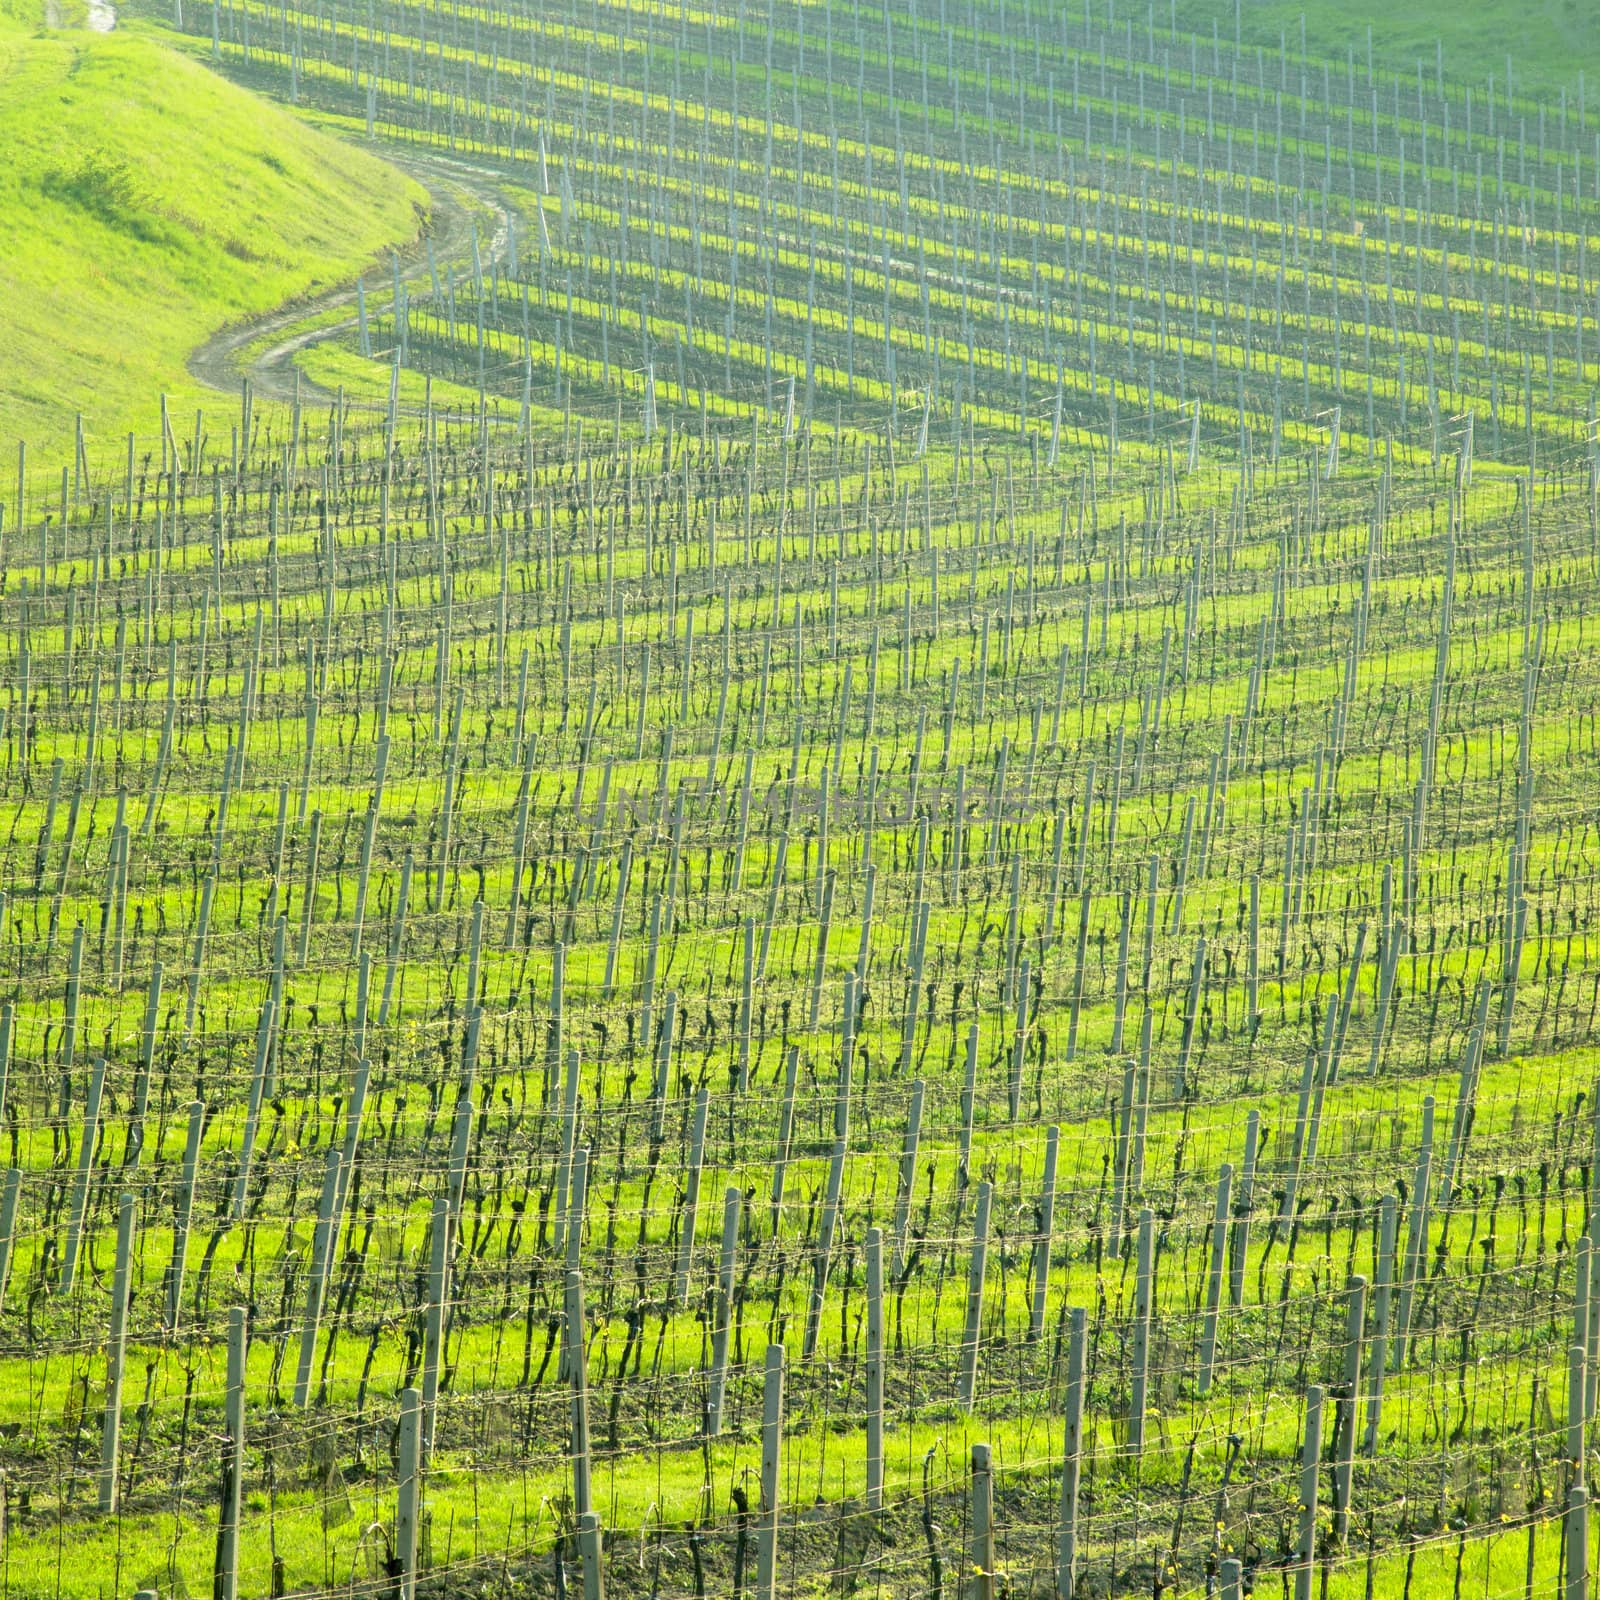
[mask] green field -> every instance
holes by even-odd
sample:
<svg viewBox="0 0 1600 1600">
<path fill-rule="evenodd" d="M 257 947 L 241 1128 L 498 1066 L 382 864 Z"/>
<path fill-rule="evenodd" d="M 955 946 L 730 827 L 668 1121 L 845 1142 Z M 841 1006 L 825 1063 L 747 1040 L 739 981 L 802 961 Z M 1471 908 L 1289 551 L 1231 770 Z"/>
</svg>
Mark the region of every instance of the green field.
<svg viewBox="0 0 1600 1600">
<path fill-rule="evenodd" d="M 1254 1 L 1238 8 L 1240 34 L 1245 44 L 1277 49 L 1286 39 L 1291 50 L 1300 51 L 1302 17 L 1305 25 L 1304 48 L 1309 55 L 1341 62 L 1352 49 L 1362 67 L 1366 64 L 1369 29 L 1375 58 L 1400 71 L 1420 60 L 1426 73 L 1442 63 L 1445 73 L 1459 81 L 1485 85 L 1491 73 L 1502 86 L 1509 56 L 1514 86 L 1533 96 L 1558 99 L 1563 90 L 1576 105 L 1580 73 L 1585 74 L 1586 105 L 1594 106 L 1600 89 L 1600 20 L 1582 0 L 1538 0 L 1528 5 L 1492 3 L 1469 6 L 1422 3 L 1403 6 L 1378 6 L 1367 0 L 1324 0 L 1308 5 Z M 1233 37 L 1236 7 L 1218 0 L 1179 0 L 1176 13 L 1182 26 L 1208 36 L 1214 23 L 1227 39 Z"/>
</svg>

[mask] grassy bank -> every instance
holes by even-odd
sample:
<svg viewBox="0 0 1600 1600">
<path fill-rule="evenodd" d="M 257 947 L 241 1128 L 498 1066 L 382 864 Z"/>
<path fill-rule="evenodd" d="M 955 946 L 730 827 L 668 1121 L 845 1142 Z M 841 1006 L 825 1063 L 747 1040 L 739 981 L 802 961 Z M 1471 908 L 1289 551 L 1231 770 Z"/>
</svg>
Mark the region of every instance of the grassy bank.
<svg viewBox="0 0 1600 1600">
<path fill-rule="evenodd" d="M 104 444 L 125 430 L 153 431 L 163 390 L 186 412 L 205 399 L 184 371 L 187 354 L 218 327 L 347 278 L 390 245 L 414 236 L 423 219 L 426 192 L 385 162 L 322 133 L 147 36 L 34 26 L 14 7 L 0 18 L 0 232 L 8 243 L 0 257 L 0 438 L 60 453 L 70 444 L 74 413 L 82 412 L 88 437 Z"/>
</svg>

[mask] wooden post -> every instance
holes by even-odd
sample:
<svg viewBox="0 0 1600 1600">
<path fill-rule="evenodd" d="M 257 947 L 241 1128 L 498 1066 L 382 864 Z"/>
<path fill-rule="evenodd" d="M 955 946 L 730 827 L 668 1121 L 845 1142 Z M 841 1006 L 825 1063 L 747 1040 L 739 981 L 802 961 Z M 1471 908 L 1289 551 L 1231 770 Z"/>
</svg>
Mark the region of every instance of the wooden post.
<svg viewBox="0 0 1600 1600">
<path fill-rule="evenodd" d="M 333 1248 L 333 1211 L 337 1194 L 342 1156 L 338 1144 L 330 1144 L 325 1154 L 325 1171 L 306 1282 L 300 1344 L 293 1398 L 296 1406 L 303 1409 L 309 1401 L 310 1383 L 322 1307 L 325 1262 Z"/>
<path fill-rule="evenodd" d="M 958 1396 L 962 1408 L 970 1410 L 974 1403 L 977 1385 L 979 1348 L 981 1343 L 989 1225 L 993 1186 L 984 1180 L 978 1184 L 973 1239 L 970 1258 L 965 1324 L 960 1361 Z"/>
<path fill-rule="evenodd" d="M 691 1134 L 690 1160 L 681 1219 L 679 1242 L 673 1285 L 673 1300 L 681 1305 L 687 1295 L 696 1228 L 699 1195 L 709 1103 L 709 1091 L 702 1087 L 697 1092 Z"/>
<path fill-rule="evenodd" d="M 68 1296 L 73 1286 L 81 1238 L 87 1210 L 95 1149 L 98 1137 L 100 1109 L 105 1077 L 105 1061 L 101 1058 L 96 1060 L 92 1071 L 85 1110 L 78 1165 L 57 1293 Z"/>
<path fill-rule="evenodd" d="M 402 1391 L 399 1430 L 399 1478 L 397 1508 L 395 1561 L 398 1579 L 398 1600 L 415 1600 L 418 1558 L 418 1537 L 422 1506 L 421 1476 L 423 1468 L 422 1418 L 423 1400 L 417 1389 L 409 1387 Z"/>
<path fill-rule="evenodd" d="M 329 1281 L 338 1259 L 337 1244 L 342 1228 L 345 1208 L 355 1167 L 370 1075 L 370 1063 L 360 1055 L 353 1078 L 352 1089 L 346 1108 L 346 1122 L 327 1246 L 321 1262 L 322 1295 L 325 1301 Z M 363 1029 L 365 1016 L 365 995 L 359 994 L 358 1007 Z"/>
<path fill-rule="evenodd" d="M 1440 1176 L 1438 1205 L 1447 1206 L 1456 1198 L 1459 1177 L 1473 1115 L 1473 1105 L 1487 1022 L 1487 1014 L 1494 985 L 1480 979 L 1476 1007 L 1476 1018 L 1463 1053 L 1450 1142 L 1444 1170 Z"/>
<path fill-rule="evenodd" d="M 1061 1494 L 1058 1557 L 1058 1594 L 1061 1600 L 1075 1600 L 1078 1533 L 1078 1506 L 1082 1448 L 1082 1424 L 1085 1380 L 1086 1312 L 1081 1306 L 1069 1309 L 1069 1343 L 1065 1411 L 1065 1437 Z"/>
<path fill-rule="evenodd" d="M 974 1127 L 977 1070 L 980 1039 L 979 1025 L 975 1019 L 970 1025 L 967 1033 L 964 1078 L 960 1096 L 960 1125 L 958 1149 L 958 1165 L 963 1191 L 969 1167 Z"/>
<path fill-rule="evenodd" d="M 1231 1243 L 1230 1280 L 1230 1305 L 1237 1309 L 1242 1305 L 1250 1226 L 1250 1214 L 1259 1141 L 1260 1112 L 1252 1109 L 1247 1118 L 1244 1155 L 1236 1201 Z"/>
<path fill-rule="evenodd" d="M 738 1187 L 729 1185 L 725 1192 L 717 1294 L 714 1313 L 712 1361 L 707 1400 L 706 1434 L 712 1438 L 720 1436 L 727 1376 L 729 1338 L 733 1313 L 736 1254 L 742 1193 Z"/>
<path fill-rule="evenodd" d="M 848 1148 L 852 1065 L 850 1039 L 847 1031 L 842 1052 L 834 1106 L 834 1138 L 816 1244 L 811 1296 L 808 1303 L 803 1342 L 803 1360 L 810 1362 L 816 1353 L 834 1239 L 843 1202 L 843 1177 Z M 846 1017 L 853 1016 L 854 979 L 852 974 L 846 982 Z"/>
<path fill-rule="evenodd" d="M 1321 1450 L 1324 1392 L 1321 1386 L 1313 1385 L 1307 1388 L 1304 1438 L 1301 1453 L 1300 1478 L 1300 1510 L 1295 1562 L 1294 1600 L 1312 1600 L 1314 1589 L 1316 1521 Z"/>
<path fill-rule="evenodd" d="M 558 942 L 552 955 L 551 994 L 547 1044 L 545 1105 L 547 1110 L 555 1110 L 563 1061 L 563 1041 L 565 1037 L 565 947 Z M 574 872 L 574 895 L 581 887 L 581 867 Z M 472 995 L 471 1003 L 476 1006 L 476 996 Z"/>
<path fill-rule="evenodd" d="M 912 1081 L 907 1124 L 901 1156 L 894 1226 L 895 1231 L 892 1273 L 896 1280 L 903 1274 L 911 1208 L 915 1183 L 925 1085 L 921 1078 Z"/>
<path fill-rule="evenodd" d="M 825 974 L 828 942 L 830 937 L 835 877 L 835 872 L 830 868 L 824 873 L 813 978 L 809 1010 L 808 1030 L 815 1033 L 819 1022 L 823 981 Z"/>
<path fill-rule="evenodd" d="M 1060 1132 L 1059 1126 L 1053 1125 L 1047 1131 L 1045 1163 L 1039 1213 L 1039 1233 L 1035 1243 L 1033 1285 L 1029 1337 L 1031 1342 L 1037 1343 L 1043 1334 L 1049 1280 Z"/>
<path fill-rule="evenodd" d="M 421 1462 L 425 1465 L 431 1454 L 435 1428 L 435 1415 L 444 1331 L 445 1302 L 449 1272 L 449 1201 L 441 1195 L 434 1200 L 431 1219 L 428 1300 L 426 1309 L 421 1402 L 423 1408 L 420 1425 Z"/>
<path fill-rule="evenodd" d="M 1588 1515 L 1587 1489 L 1580 1482 L 1570 1489 L 1566 1508 L 1563 1514 L 1563 1528 L 1566 1544 L 1566 1570 L 1564 1586 L 1564 1600 L 1588 1600 L 1589 1592 L 1588 1569 L 1589 1560 Z"/>
<path fill-rule="evenodd" d="M 778 1146 L 774 1161 L 771 1196 L 772 1235 L 777 1236 L 780 1230 L 785 1176 L 791 1142 L 798 1063 L 798 1047 L 791 1046 L 785 1058 L 785 1079 L 780 1109 Z"/>
<path fill-rule="evenodd" d="M 3 1196 L 0 1200 L 0 1308 L 2 1310 L 16 1236 L 16 1229 L 22 1174 L 19 1168 L 11 1168 L 6 1171 Z"/>
<path fill-rule="evenodd" d="M 753 989 L 756 945 L 755 919 L 748 915 L 743 922 L 743 961 L 738 1043 L 738 1091 L 742 1094 L 748 1091 L 752 1024 L 754 1006 Z M 736 878 L 742 873 L 743 849 L 745 830 L 741 828 L 739 861 L 735 869 Z M 747 770 L 746 793 L 748 790 L 749 752 L 747 752 Z"/>
<path fill-rule="evenodd" d="M 1368 1395 L 1366 1427 L 1362 1450 L 1369 1457 L 1376 1454 L 1387 1359 L 1391 1301 L 1394 1283 L 1394 1261 L 1397 1227 L 1397 1204 L 1394 1195 L 1384 1195 L 1380 1207 L 1380 1233 L 1377 1276 L 1374 1295 L 1373 1324 L 1369 1362 Z"/>
<path fill-rule="evenodd" d="M 388 1020 L 399 963 L 404 945 L 406 913 L 414 867 L 414 858 L 412 850 L 408 845 L 403 856 L 399 882 L 395 897 L 383 987 L 378 1010 L 378 1024 L 382 1027 Z"/>
<path fill-rule="evenodd" d="M 758 1557 L 755 1600 L 776 1600 L 777 1552 L 782 1425 L 784 1406 L 785 1351 L 782 1345 L 772 1344 L 767 1347 L 764 1376 L 761 1463 L 761 1495 L 757 1535 Z"/>
<path fill-rule="evenodd" d="M 1355 1274 L 1347 1284 L 1344 1365 L 1338 1407 L 1338 1447 L 1335 1468 L 1335 1538 L 1342 1545 L 1348 1538 L 1355 1444 L 1355 1434 L 1361 1373 L 1367 1287 L 1367 1279 Z"/>
<path fill-rule="evenodd" d="M 1574 1338 L 1585 1346 L 1587 1370 L 1585 1415 L 1587 1420 L 1593 1421 L 1596 1415 L 1597 1403 L 1597 1382 L 1600 1378 L 1600 1359 L 1596 1358 L 1600 1350 L 1600 1252 L 1590 1249 L 1590 1278 L 1586 1325 L 1581 1329 L 1575 1329 Z"/>
<path fill-rule="evenodd" d="M 1591 1179 L 1590 1192 L 1587 1198 L 1588 1210 L 1584 1231 L 1592 1237 L 1600 1226 L 1600 1178 L 1600 1081 L 1592 1092 L 1593 1103 L 1591 1153 Z M 10 1032 L 9 1015 L 11 1006 L 8 1002 L 0 1016 L 0 1034 L 9 1040 Z"/>
<path fill-rule="evenodd" d="M 302 969 L 308 965 L 312 922 L 315 910 L 323 814 L 320 809 L 313 809 L 310 816 L 306 854 L 305 882 L 302 891 L 301 924 L 298 938 L 297 963 Z M 301 799 L 301 816 L 304 812 L 307 789 L 303 785 Z M 309 747 L 305 782 L 309 783 L 310 766 Z"/>
<path fill-rule="evenodd" d="M 272 1052 L 272 1037 L 277 1008 L 270 996 L 263 1005 L 258 1024 L 251 1086 L 247 1103 L 231 1216 L 233 1221 L 240 1221 L 244 1218 L 255 1138 L 257 1134 L 261 1107 L 267 1097 L 267 1082 Z"/>
<path fill-rule="evenodd" d="M 1151 1066 L 1154 1032 L 1154 1010 L 1147 1002 L 1141 1015 L 1138 1066 L 1135 1079 L 1132 1131 L 1129 1150 L 1127 1203 L 1131 1203 L 1143 1193 L 1146 1141 L 1151 1095 Z"/>
<path fill-rule="evenodd" d="M 995 1600 L 995 1560 L 993 1514 L 993 1486 L 990 1445 L 976 1442 L 971 1448 L 971 1571 L 966 1600 Z"/>
<path fill-rule="evenodd" d="M 1131 1392 L 1127 1432 L 1128 1451 L 1136 1457 L 1142 1454 L 1146 1401 L 1153 1278 L 1153 1214 L 1149 1208 L 1142 1208 L 1139 1214 L 1137 1242 L 1137 1267 L 1132 1344 Z"/>
<path fill-rule="evenodd" d="M 570 1176 L 567 1203 L 567 1222 L 565 1242 L 565 1266 L 570 1269 L 579 1267 L 586 1205 L 589 1152 L 588 1147 L 581 1147 L 574 1152 Z"/>
<path fill-rule="evenodd" d="M 1130 1198 L 1129 1166 L 1134 1109 L 1136 1066 L 1130 1059 L 1124 1066 L 1120 1111 L 1116 1132 L 1110 1241 L 1111 1249 L 1120 1254 L 1126 1201 Z"/>
<path fill-rule="evenodd" d="M 1253 1035 L 1259 1013 L 1260 937 L 1259 899 L 1260 893 L 1260 873 L 1251 873 L 1249 883 L 1250 930 L 1247 958 L 1246 997 L 1246 1029 Z"/>
<path fill-rule="evenodd" d="M 162 963 L 158 962 L 150 970 L 150 986 L 144 1001 L 144 1026 L 139 1033 L 139 1065 L 133 1077 L 133 1116 L 128 1127 L 128 1148 L 123 1156 L 123 1166 L 138 1166 L 144 1143 L 144 1113 L 150 1097 L 150 1069 L 155 1063 L 155 1033 L 162 1003 Z"/>
<path fill-rule="evenodd" d="M 1432 1095 L 1426 1095 L 1422 1104 L 1422 1141 L 1414 1177 L 1394 1342 L 1396 1369 L 1403 1369 L 1406 1357 L 1412 1302 L 1418 1279 L 1425 1279 L 1428 1263 L 1428 1194 L 1430 1181 L 1435 1101 Z"/>
<path fill-rule="evenodd" d="M 1128 990 L 1129 956 L 1132 925 L 1132 894 L 1125 890 L 1120 897 L 1119 931 L 1114 996 L 1113 1031 L 1109 1048 L 1112 1055 L 1121 1055 L 1124 1049 L 1124 1024 Z"/>
<path fill-rule="evenodd" d="M 217 880 L 216 871 L 214 867 L 202 883 L 193 954 L 193 963 L 185 1012 L 184 1037 L 186 1043 L 191 1039 L 195 1025 L 199 994 L 202 986 L 209 923 Z M 226 808 L 227 790 L 226 781 L 219 805 L 219 820 L 217 832 L 217 848 L 219 853 L 222 845 L 222 828 L 220 819 Z"/>
<path fill-rule="evenodd" d="M 1593 1250 L 1590 1237 L 1586 1234 L 1579 1237 L 1572 1252 L 1574 1287 L 1574 1300 L 1572 1344 L 1583 1346 L 1587 1362 L 1588 1346 L 1587 1333 L 1589 1324 L 1590 1300 L 1593 1275 Z M 1584 1411 L 1587 1417 L 1587 1400 Z"/>
<path fill-rule="evenodd" d="M 598 1513 L 591 1510 L 579 1514 L 577 1518 L 579 1547 L 583 1579 L 584 1600 L 604 1600 L 601 1524 Z"/>
<path fill-rule="evenodd" d="M 1016 982 L 1015 1023 L 1013 1039 L 1013 1055 L 1008 1087 L 1009 1119 L 1013 1124 L 1017 1122 L 1020 1114 L 1023 1075 L 1028 1037 L 1028 1015 L 1031 986 L 1029 962 L 1025 956 L 1021 962 Z"/>
<path fill-rule="evenodd" d="M 13 1002 L 7 1001 L 0 1005 L 0 1116 L 3 1116 L 6 1100 L 14 1018 Z M 4 912 L 4 896 L 0 894 L 0 913 Z"/>
<path fill-rule="evenodd" d="M 1581 1484 L 1585 1481 L 1585 1420 L 1586 1352 L 1582 1345 L 1574 1344 L 1568 1350 L 1568 1400 L 1566 1430 L 1566 1451 L 1568 1463 L 1573 1475 L 1573 1482 Z"/>
<path fill-rule="evenodd" d="M 570 1451 L 572 1464 L 574 1509 L 579 1516 L 592 1510 L 584 1303 L 581 1271 L 570 1268 L 565 1274 L 564 1336 L 571 1388 Z"/>
<path fill-rule="evenodd" d="M 476 1114 L 470 1084 L 465 1084 L 457 1102 L 447 1172 L 446 1194 L 447 1210 L 447 1226 L 453 1242 L 454 1232 L 459 1224 L 469 1156 L 472 1129 Z"/>
<path fill-rule="evenodd" d="M 883 1444 L 883 1392 L 884 1388 L 882 1230 L 874 1226 L 867 1230 L 865 1248 L 866 1291 L 866 1508 L 874 1513 L 882 1508 L 884 1455 Z"/>
<path fill-rule="evenodd" d="M 191 1102 L 181 1181 L 175 1207 L 172 1253 L 168 1270 L 164 1329 L 169 1340 L 175 1336 L 178 1326 L 199 1149 L 204 1126 L 205 1108 L 201 1101 Z"/>
<path fill-rule="evenodd" d="M 214 1600 L 237 1600 L 239 1542 L 244 1445 L 245 1390 L 247 1349 L 246 1308 L 231 1307 L 229 1317 L 222 1488 L 220 1501 Z"/>
<path fill-rule="evenodd" d="M 1231 1164 L 1225 1163 L 1220 1167 L 1212 1232 L 1206 1307 L 1201 1340 L 1198 1391 L 1202 1398 L 1209 1393 L 1214 1369 L 1222 1279 L 1227 1240 L 1231 1185 L 1233 1170 Z"/>
<path fill-rule="evenodd" d="M 124 1192 L 119 1199 L 117 1242 L 110 1322 L 107 1344 L 106 1389 L 99 1482 L 99 1511 L 108 1515 L 117 1509 L 121 1413 L 121 1398 L 128 1304 L 131 1279 L 136 1203 L 133 1194 Z"/>
</svg>

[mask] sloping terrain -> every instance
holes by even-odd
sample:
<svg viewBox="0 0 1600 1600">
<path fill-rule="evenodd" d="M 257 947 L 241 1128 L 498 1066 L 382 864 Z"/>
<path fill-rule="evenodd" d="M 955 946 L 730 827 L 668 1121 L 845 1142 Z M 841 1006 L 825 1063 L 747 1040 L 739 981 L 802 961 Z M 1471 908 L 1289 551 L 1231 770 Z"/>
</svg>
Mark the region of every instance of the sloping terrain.
<svg viewBox="0 0 1600 1600">
<path fill-rule="evenodd" d="M 1303 35 L 1308 51 L 1340 61 L 1353 49 L 1358 67 L 1366 64 L 1369 28 L 1374 55 L 1391 68 L 1419 58 L 1430 71 L 1441 59 L 1445 73 L 1456 79 L 1484 84 L 1491 73 L 1503 90 L 1506 59 L 1510 56 L 1514 87 L 1524 92 L 1549 94 L 1554 105 L 1563 89 L 1576 103 L 1580 74 L 1585 74 L 1589 108 L 1600 94 L 1600 11 L 1588 0 L 1490 0 L 1466 5 L 1417 0 L 1401 6 L 1375 0 L 1322 0 L 1309 7 L 1300 0 L 1250 0 L 1236 12 L 1242 44 L 1277 49 L 1284 38 L 1296 50 Z M 1208 36 L 1214 23 L 1223 39 L 1234 38 L 1236 0 L 1178 0 L 1173 10 L 1180 26 Z"/>
<path fill-rule="evenodd" d="M 33 29 L 14 10 L 0 14 L 0 248 L 0 435 L 59 453 L 70 446 L 74 412 L 82 412 L 89 437 L 107 443 L 127 427 L 152 432 L 162 390 L 189 409 L 203 393 L 185 373 L 185 359 L 206 337 L 231 321 L 338 283 L 394 244 L 414 238 L 424 218 L 426 191 L 394 167 L 311 127 L 154 40 L 136 33 Z"/>
</svg>

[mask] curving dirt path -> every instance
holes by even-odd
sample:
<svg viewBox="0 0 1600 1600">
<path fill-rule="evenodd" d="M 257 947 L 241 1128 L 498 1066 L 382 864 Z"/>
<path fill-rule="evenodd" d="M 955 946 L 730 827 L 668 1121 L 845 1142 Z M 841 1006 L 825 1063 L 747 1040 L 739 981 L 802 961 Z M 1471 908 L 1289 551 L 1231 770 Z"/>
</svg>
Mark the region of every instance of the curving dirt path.
<svg viewBox="0 0 1600 1600">
<path fill-rule="evenodd" d="M 189 356 L 186 368 L 196 380 L 224 392 L 237 393 L 241 380 L 248 377 L 257 398 L 292 400 L 296 392 L 296 358 L 306 349 L 355 328 L 358 318 L 353 315 L 304 329 L 306 319 L 356 302 L 358 282 L 380 290 L 392 283 L 392 267 L 384 261 L 338 289 L 311 296 L 232 325 L 212 336 Z M 431 229 L 400 254 L 401 277 L 410 278 L 428 269 L 427 241 L 431 237 L 435 263 L 440 270 L 458 260 L 470 263 L 472 228 L 476 207 L 492 212 L 495 220 L 491 237 L 479 246 L 485 265 L 504 251 L 510 236 L 512 215 L 499 191 L 499 176 L 494 170 L 445 157 L 404 155 L 389 158 L 428 188 L 431 204 Z M 334 398 L 302 375 L 299 380 L 299 398 L 322 401 Z M 285 335 L 246 359 L 247 348 L 276 333 Z"/>
</svg>

